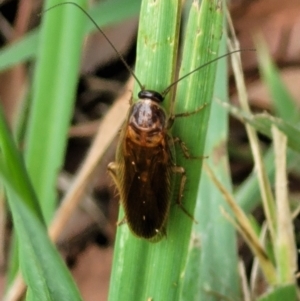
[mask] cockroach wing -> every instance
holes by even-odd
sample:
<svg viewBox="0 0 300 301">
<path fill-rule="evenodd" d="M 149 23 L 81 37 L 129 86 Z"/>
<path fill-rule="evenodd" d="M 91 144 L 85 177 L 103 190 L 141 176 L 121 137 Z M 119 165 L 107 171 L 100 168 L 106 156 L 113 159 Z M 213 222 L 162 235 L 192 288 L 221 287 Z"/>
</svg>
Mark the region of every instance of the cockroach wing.
<svg viewBox="0 0 300 301">
<path fill-rule="evenodd" d="M 131 142 L 124 139 L 119 147 L 117 156 L 119 167 L 119 171 L 118 175 L 121 198 L 121 202 L 124 208 L 126 221 L 132 232 L 139 237 L 156 241 L 160 239 L 163 235 L 165 230 L 164 228 L 169 210 L 171 194 L 171 150 L 166 140 L 164 146 L 160 145 L 152 148 L 133 145 Z"/>
<path fill-rule="evenodd" d="M 158 161 L 160 159 L 152 158 L 151 168 L 146 172 L 142 170 L 134 173 L 131 182 L 126 183 L 128 191 L 126 204 L 124 204 L 128 224 L 132 231 L 139 236 L 149 239 L 157 235 L 162 231 L 164 231 L 164 227 L 169 210 L 170 198 L 170 170 L 168 165 Z M 141 173 L 144 173 L 143 178 L 141 181 Z"/>
</svg>

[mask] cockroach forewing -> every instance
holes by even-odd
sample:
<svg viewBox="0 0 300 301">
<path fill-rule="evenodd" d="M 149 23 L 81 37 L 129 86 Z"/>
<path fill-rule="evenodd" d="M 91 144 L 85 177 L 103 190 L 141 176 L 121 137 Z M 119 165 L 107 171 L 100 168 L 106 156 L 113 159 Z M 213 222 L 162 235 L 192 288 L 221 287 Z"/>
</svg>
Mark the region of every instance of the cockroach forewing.
<svg viewBox="0 0 300 301">
<path fill-rule="evenodd" d="M 114 169 L 113 171 L 109 168 L 111 172 L 119 190 L 122 204 L 125 212 L 125 218 L 128 225 L 132 232 L 137 236 L 155 242 L 160 240 L 165 235 L 165 227 L 171 201 L 171 194 L 173 181 L 172 174 L 172 167 L 174 155 L 174 146 L 170 137 L 166 134 L 162 145 L 152 148 L 138 146 L 130 142 L 130 139 L 126 139 L 126 124 L 122 129 L 116 156 L 116 162 L 110 165 Z"/>
</svg>

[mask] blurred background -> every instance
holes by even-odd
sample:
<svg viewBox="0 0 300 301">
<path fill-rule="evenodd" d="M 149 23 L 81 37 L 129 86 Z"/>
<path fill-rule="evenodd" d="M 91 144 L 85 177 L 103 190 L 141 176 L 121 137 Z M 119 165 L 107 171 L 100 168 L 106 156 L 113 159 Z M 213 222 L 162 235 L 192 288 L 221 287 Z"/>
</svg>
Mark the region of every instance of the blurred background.
<svg viewBox="0 0 300 301">
<path fill-rule="evenodd" d="M 116 140 L 108 150 L 100 163 L 93 181 L 89 185 L 87 193 L 59 239 L 58 246 L 72 272 L 85 301 L 103 300 L 107 298 L 118 210 L 119 206 L 116 190 L 106 171 L 107 164 L 114 160 Z M 59 174 L 57 188 L 59 195 L 64 195 L 70 185 L 74 174 L 79 167 L 92 141 L 101 120 L 115 100 L 123 93 L 125 84 L 129 77 L 128 72 L 116 54 L 106 42 L 100 32 L 96 32 L 86 37 L 83 48 L 80 72 L 78 76 L 77 95 L 69 135 L 64 167 Z M 260 33 L 266 42 L 273 59 L 279 68 L 281 76 L 295 100 L 300 101 L 300 78 L 300 2 L 295 0 L 282 1 L 268 0 L 233 0 L 230 5 L 230 9 L 237 35 L 240 41 L 241 49 L 254 48 L 253 38 L 255 34 Z M 1 47 L 6 47 L 20 40 L 38 27 L 40 23 L 40 15 L 44 2 L 39 0 L 0 0 L 0 39 Z M 12 67 L 0 69 L 0 101 L 11 127 L 15 125 L 20 110 L 26 110 L 24 104 L 30 95 L 34 64 L 34 60 L 29 57 L 23 62 Z M 230 164 L 233 184 L 237 186 L 248 176 L 253 167 L 252 157 L 244 127 L 236 119 L 230 118 L 229 146 Z M 255 54 L 244 52 L 242 58 L 250 104 L 253 112 L 267 111 L 273 113 L 272 102 L 267 90 L 261 80 Z M 104 28 L 110 40 L 121 53 L 130 66 L 134 68 L 138 18 L 138 11 L 135 16 L 123 22 Z M 5 213 L 5 205 L 1 202 L 0 235 L 0 291 L 3 291 L 5 280 L 4 276 L 7 265 L 8 247 L 10 242 L 11 224 L 10 215 Z M 296 197 L 299 193 L 299 173 L 290 173 L 289 180 L 290 189 Z M 231 72 L 228 75 L 231 103 L 237 104 L 236 90 Z M 247 265 L 251 264 L 252 257 L 244 243 L 240 242 L 240 252 Z M 267 137 L 260 136 L 262 147 L 266 147 L 271 143 Z M 257 217 L 262 219 L 262 212 L 259 207 L 254 210 Z M 95 1 L 90 1 L 92 6 Z"/>
</svg>

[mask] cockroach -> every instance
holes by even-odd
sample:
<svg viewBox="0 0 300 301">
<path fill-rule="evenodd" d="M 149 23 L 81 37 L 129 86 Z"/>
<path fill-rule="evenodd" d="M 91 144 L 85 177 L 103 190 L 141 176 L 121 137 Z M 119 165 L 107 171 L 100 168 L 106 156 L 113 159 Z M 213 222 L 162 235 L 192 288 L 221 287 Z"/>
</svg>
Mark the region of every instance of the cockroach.
<svg viewBox="0 0 300 301">
<path fill-rule="evenodd" d="M 138 237 L 153 241 L 157 241 L 165 234 L 165 226 L 168 216 L 170 206 L 172 173 L 178 173 L 181 177 L 179 195 L 181 197 L 186 179 L 185 171 L 183 167 L 176 166 L 175 159 L 174 139 L 169 132 L 170 127 L 174 119 L 180 115 L 173 115 L 168 118 L 165 111 L 160 105 L 164 99 L 164 94 L 154 91 L 141 89 L 138 95 L 139 100 L 130 107 L 127 118 L 121 131 L 116 153 L 116 161 L 109 164 L 108 169 L 114 180 L 118 188 L 125 214 L 126 221 L 131 231 Z"/>
<path fill-rule="evenodd" d="M 180 182 L 177 203 L 185 213 L 193 219 L 193 218 L 185 209 L 181 203 L 186 180 L 185 168 L 176 165 L 175 158 L 175 149 L 174 144 L 179 143 L 185 157 L 188 158 L 197 158 L 191 156 L 184 144 L 179 138 L 175 138 L 169 133 L 175 118 L 188 116 L 197 113 L 207 105 L 205 104 L 194 111 L 178 114 L 171 114 L 168 118 L 164 109 L 161 105 L 165 97 L 172 87 L 184 78 L 197 71 L 207 65 L 230 54 L 226 54 L 215 59 L 199 67 L 180 78 L 167 87 L 164 91 L 160 93 L 156 91 L 144 89 L 141 84 L 132 71 L 131 72 L 137 81 L 141 89 L 138 95 L 138 101 L 131 104 L 126 120 L 121 130 L 119 141 L 116 152 L 116 160 L 108 165 L 108 170 L 112 177 L 117 187 L 120 194 L 120 198 L 125 214 L 125 220 L 132 233 L 138 237 L 154 242 L 159 241 L 165 234 L 165 228 L 169 213 L 172 188 L 172 175 L 177 173 L 180 177 Z"/>
<path fill-rule="evenodd" d="M 230 52 L 200 66 L 178 79 L 167 87 L 162 93 L 145 89 L 133 71 L 120 53 L 88 13 L 77 4 L 72 2 L 64 2 L 51 7 L 47 11 L 61 5 L 72 4 L 80 9 L 94 24 L 117 54 L 128 70 L 136 80 L 141 90 L 138 94 L 138 101 L 131 104 L 126 120 L 121 130 L 119 141 L 116 152 L 116 160 L 108 165 L 108 170 L 114 181 L 120 194 L 120 198 L 125 214 L 124 220 L 133 234 L 138 237 L 154 242 L 159 241 L 165 234 L 165 230 L 170 208 L 172 188 L 173 174 L 177 174 L 181 177 L 177 202 L 186 214 L 192 217 L 182 206 L 181 201 L 186 180 L 186 174 L 184 168 L 176 165 L 174 144 L 178 142 L 186 158 L 191 158 L 187 149 L 181 139 L 172 137 L 170 130 L 176 118 L 188 116 L 198 112 L 206 106 L 204 104 L 193 112 L 167 115 L 161 104 L 167 94 L 178 82 L 204 67 L 216 61 L 240 50 Z"/>
<path fill-rule="evenodd" d="M 161 105 L 165 97 L 172 87 L 183 79 L 202 68 L 228 55 L 239 51 L 233 51 L 208 62 L 188 73 L 171 84 L 161 93 L 152 90 L 148 90 L 143 87 L 134 73 L 130 71 L 142 90 L 138 94 L 138 98 L 137 102 L 131 104 L 126 120 L 121 130 L 119 141 L 116 152 L 116 160 L 108 165 L 108 170 L 112 177 L 118 189 L 120 196 L 120 200 L 125 212 L 125 216 L 124 220 L 133 234 L 138 237 L 154 242 L 159 241 L 165 234 L 165 228 L 169 213 L 172 188 L 172 175 L 177 173 L 180 177 L 180 182 L 177 203 L 180 207 L 189 217 L 194 218 L 186 211 L 181 202 L 186 181 L 186 173 L 184 168 L 176 165 L 175 158 L 175 149 L 174 144 L 179 143 L 185 157 L 188 158 L 197 158 L 190 155 L 185 145 L 178 137 L 175 138 L 169 133 L 175 119 L 181 117 L 189 116 L 198 112 L 204 108 L 206 103 L 194 111 L 177 114 L 171 114 L 168 118 L 165 110 Z"/>
</svg>

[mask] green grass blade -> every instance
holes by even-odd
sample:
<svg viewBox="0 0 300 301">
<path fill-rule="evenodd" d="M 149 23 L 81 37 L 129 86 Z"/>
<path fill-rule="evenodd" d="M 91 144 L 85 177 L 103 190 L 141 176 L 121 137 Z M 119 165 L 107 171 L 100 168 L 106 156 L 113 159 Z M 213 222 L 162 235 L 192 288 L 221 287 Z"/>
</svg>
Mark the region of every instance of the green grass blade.
<svg viewBox="0 0 300 301">
<path fill-rule="evenodd" d="M 288 285 L 284 286 L 280 286 L 275 288 L 275 289 L 261 297 L 256 301 L 284 301 L 282 300 L 294 301 L 298 300 L 297 295 L 297 287 L 294 285 Z"/>
<path fill-rule="evenodd" d="M 199 113 L 183 118 L 176 119 L 173 130 L 173 136 L 179 137 L 183 140 L 192 156 L 203 156 L 204 146 L 210 109 L 210 104 L 212 99 L 217 63 L 212 63 L 181 82 L 178 84 L 178 92 L 176 96 L 176 113 L 188 112 L 192 112 L 203 104 L 207 104 Z M 182 63 L 179 77 L 201 65 L 208 62 L 217 57 L 222 30 L 222 14 L 219 1 L 203 1 L 200 8 L 196 1 L 192 5 L 186 35 Z M 177 165 L 185 167 L 187 175 L 187 182 L 184 194 L 184 198 L 183 202 L 186 209 L 190 212 L 194 211 L 196 197 L 199 183 L 202 160 L 186 160 L 182 155 L 182 151 L 178 149 Z M 185 220 L 184 215 L 180 220 Z M 181 226 L 186 228 L 187 224 Z"/>
<path fill-rule="evenodd" d="M 190 152 L 194 156 L 203 156 L 204 146 L 210 108 L 215 80 L 215 75 L 217 64 L 213 63 L 196 73 L 185 81 L 179 84 L 176 107 L 176 112 L 190 112 L 194 110 L 202 104 L 207 103 L 208 105 L 197 114 L 185 118 L 181 118 L 175 121 L 173 134 L 183 139 Z M 181 75 L 217 57 L 219 44 L 221 39 L 223 14 L 220 7 L 221 3 L 217 1 L 203 1 L 199 12 L 198 3 L 194 2 L 192 6 L 187 27 L 187 34 L 183 56 L 183 61 L 181 67 Z M 182 156 L 182 152 L 178 150 L 179 154 L 177 164 L 185 168 L 187 176 L 187 181 L 184 193 L 183 204 L 187 211 L 193 213 L 199 185 L 202 160 L 187 160 Z M 179 233 L 183 244 L 183 252 L 186 252 L 190 237 L 190 232 L 192 224 L 190 220 L 184 215 L 180 209 L 177 209 L 176 214 L 173 215 L 174 228 Z M 203 290 L 203 283 L 198 282 L 199 278 L 195 278 L 192 283 L 187 284 L 196 286 L 197 292 L 197 296 L 199 285 Z M 204 221 L 198 212 L 195 212 L 195 218 L 200 224 Z M 183 293 L 186 299 L 186 293 L 187 289 L 183 289 Z M 193 264 L 200 269 L 196 260 Z M 196 249 L 199 249 L 196 237 Z M 201 253 L 197 256 L 203 256 L 201 247 Z M 186 253 L 182 256 L 187 256 Z"/>
<path fill-rule="evenodd" d="M 229 105 L 225 107 L 231 112 L 232 116 L 233 115 L 244 122 L 249 124 L 255 128 L 255 129 L 268 137 L 272 140 L 271 127 L 274 125 L 287 136 L 288 140 L 288 146 L 293 150 L 299 153 L 300 151 L 300 143 L 298 138 L 300 134 L 300 129 L 297 127 L 279 118 L 274 117 L 266 113 L 257 114 L 253 115 L 240 110 L 235 107 Z"/>
<path fill-rule="evenodd" d="M 45 226 L 37 217 L 28 206 L 23 198 L 19 188 L 15 186 L 15 182 L 12 176 L 7 170 L 6 164 L 2 157 L 0 160 L 0 177 L 6 187 L 8 194 L 8 202 L 12 215 L 15 229 L 18 237 L 19 247 L 20 265 L 24 279 L 34 297 L 32 300 L 49 300 L 53 301 L 62 300 L 82 300 L 68 270 L 62 260 L 59 254 L 49 239 Z"/>
<path fill-rule="evenodd" d="M 276 115 L 287 121 L 294 122 L 299 121 L 299 116 L 296 104 L 297 103 L 290 94 L 281 78 L 278 70 L 272 60 L 267 50 L 266 44 L 260 38 L 256 44 L 259 65 L 261 76 L 269 91 L 276 111 Z"/>
<path fill-rule="evenodd" d="M 259 115 L 254 115 L 253 119 L 251 121 L 247 116 L 246 118 L 247 122 L 248 122 L 254 126 L 257 130 L 271 138 L 271 129 L 272 125 L 276 126 L 279 129 L 287 136 L 288 140 L 288 146 L 295 151 L 299 153 L 300 151 L 300 143 L 298 138 L 300 133 L 300 130 L 296 127 L 291 124 L 280 119 L 267 114 L 257 114 Z"/>
<path fill-rule="evenodd" d="M 83 36 L 83 29 L 87 19 L 77 7 L 65 5 L 43 15 L 42 26 L 42 32 L 38 49 L 38 55 L 33 85 L 33 97 L 30 109 L 25 145 L 25 157 L 28 170 L 31 179 L 38 197 L 41 202 L 41 206 L 43 214 L 47 222 L 52 218 L 56 203 L 56 189 L 57 174 L 60 169 L 63 162 L 67 138 L 67 133 L 72 113 L 75 96 Z M 47 8 L 52 6 L 58 1 L 52 0 L 47 2 Z M 85 0 L 82 0 L 77 3 L 84 6 Z"/>
<path fill-rule="evenodd" d="M 102 27 L 120 22 L 138 14 L 140 6 L 140 0 L 122 1 L 114 0 L 101 2 L 93 7 L 89 12 L 98 25 Z M 20 63 L 35 59 L 37 55 L 37 48 L 36 46 L 42 38 L 40 32 L 40 28 L 33 30 L 26 35 L 22 39 L 11 45 L 7 46 L 0 50 L 0 71 L 3 71 L 19 63 Z M 87 23 L 85 31 L 86 34 L 92 31 L 95 31 L 95 27 L 91 23 Z M 55 4 L 57 4 L 56 0 Z"/>
<path fill-rule="evenodd" d="M 183 282 L 182 276 L 185 266 L 192 221 L 179 207 L 172 204 L 167 231 L 167 237 L 155 244 L 137 239 L 130 234 L 126 225 L 119 227 L 117 237 L 110 291 L 110 300 L 145 300 L 153 298 L 153 300 L 179 300 Z M 174 70 L 174 56 L 176 50 L 179 18 L 179 12 L 173 10 L 180 4 L 175 1 L 145 1 L 142 6 L 140 23 L 136 72 L 140 80 L 147 88 L 162 91 L 171 81 Z M 198 4 L 194 3 L 191 10 L 188 41 L 183 56 L 182 75 L 215 57 L 218 52 L 218 44 L 220 39 L 222 18 L 218 7 L 210 1 L 203 1 L 203 5 L 200 11 Z M 196 73 L 180 83 L 178 95 L 176 99 L 176 111 L 180 112 L 193 111 L 201 105 L 199 94 L 200 92 L 203 103 L 211 101 L 214 82 L 215 63 L 204 69 L 205 71 Z M 183 126 L 189 138 L 186 142 L 184 135 L 180 136 L 189 147 L 202 135 L 200 146 L 191 146 L 191 154 L 197 155 L 203 151 L 206 126 L 199 123 L 207 123 L 209 110 L 204 109 L 206 117 L 199 122 L 192 116 L 175 121 L 174 133 L 177 137 Z M 189 164 L 188 176 L 196 177 L 195 182 L 190 180 L 188 187 L 185 191 L 184 206 L 193 213 L 200 173 L 201 160 L 187 163 L 179 151 L 180 163 Z M 183 119 L 190 120 L 189 124 L 182 125 Z M 161 5 L 162 12 L 155 11 Z M 198 113 L 198 119 L 204 116 Z M 198 129 L 193 131 L 189 130 L 195 127 Z M 168 99 L 165 106 L 169 107 Z M 199 14 L 203 17 L 199 20 Z M 182 102 L 179 106 L 177 101 Z"/>
<path fill-rule="evenodd" d="M 20 40 L 11 45 L 5 47 L 0 50 L 0 71 L 4 71 L 9 68 L 10 68 L 19 63 L 34 59 L 36 55 L 36 50 L 37 50 L 36 46 L 38 43 L 38 34 L 39 32 L 36 28 L 28 33 Z"/>
<path fill-rule="evenodd" d="M 175 122 L 173 130 L 174 137 L 179 137 L 183 140 L 192 156 L 202 156 L 203 154 L 208 120 L 213 91 L 217 63 L 213 63 L 181 82 L 178 86 L 178 92 L 176 96 L 176 113 L 183 112 L 191 112 L 202 105 L 207 104 L 199 113 L 191 115 L 186 118 L 178 118 Z M 186 38 L 181 66 L 180 76 L 197 67 L 217 57 L 222 28 L 222 15 L 219 1 L 203 1 L 200 8 L 198 2 L 193 2 L 187 27 Z M 178 149 L 177 165 L 184 166 L 187 174 L 187 181 L 184 193 L 183 203 L 188 212 L 194 212 L 195 203 L 198 189 L 202 160 L 187 160 L 182 155 L 182 151 Z M 180 209 L 177 209 L 176 222 L 179 228 L 184 229 L 189 233 L 192 225 L 191 220 L 184 215 Z"/>
<path fill-rule="evenodd" d="M 18 187 L 18 191 L 22 194 L 23 200 L 37 218 L 43 221 L 42 214 L 34 191 L 31 184 L 22 158 L 14 142 L 5 119 L 4 113 L 0 106 L 0 140 L 1 158 L 4 159 L 6 169 L 13 181 L 15 187 Z"/>
<path fill-rule="evenodd" d="M 164 290 L 165 283 L 170 281 L 170 271 L 169 262 L 162 266 L 159 261 L 159 252 L 163 251 L 164 260 L 167 254 L 166 251 L 171 250 L 167 243 L 167 239 L 155 244 L 134 237 L 129 231 L 127 226 L 123 225 L 118 228 L 110 287 L 109 300 L 146 300 L 150 297 L 163 300 L 176 300 L 177 288 L 173 287 L 168 291 L 169 297 Z M 174 0 L 167 1 L 143 1 L 141 11 L 138 39 L 136 68 L 135 71 L 141 83 L 145 85 L 147 89 L 154 89 L 161 92 L 172 80 L 174 76 L 174 65 L 177 48 L 179 27 L 180 1 Z M 156 268 L 168 270 L 165 274 L 158 275 Z M 136 101 L 137 92 L 141 89 L 136 85 L 133 97 Z M 123 218 L 122 212 L 119 219 Z M 165 280 L 166 273 L 168 274 Z"/>
<path fill-rule="evenodd" d="M 183 300 L 216 300 L 215 296 L 223 296 L 231 300 L 236 300 L 240 299 L 239 278 L 237 271 L 238 258 L 236 244 L 236 232 L 233 227 L 221 213 L 220 206 L 225 207 L 227 212 L 229 210 L 225 203 L 222 195 L 211 180 L 204 172 L 201 177 L 201 181 L 195 213 L 195 219 L 200 222 L 194 225 L 192 237 L 193 237 L 189 252 L 189 259 L 185 282 L 186 282 L 185 292 Z M 226 151 L 226 143 L 228 135 L 228 115 L 224 109 L 219 106 L 215 101 L 212 105 L 206 142 L 205 153 L 209 158 L 204 160 L 209 164 L 227 189 L 231 190 L 230 176 Z M 218 70 L 215 85 L 214 97 L 223 101 L 228 101 L 227 65 L 226 58 L 218 62 Z M 219 55 L 226 53 L 226 47 L 221 48 Z M 226 45 L 225 35 L 221 44 Z"/>
<path fill-rule="evenodd" d="M 257 49 L 258 59 L 261 76 L 269 91 L 273 101 L 276 115 L 285 121 L 295 123 L 299 121 L 298 111 L 295 100 L 292 97 L 281 78 L 279 72 L 268 53 L 265 45 L 262 40 L 259 39 L 257 43 Z M 240 205 L 245 211 L 249 212 L 259 204 L 260 200 L 260 194 L 257 181 L 256 172 L 253 172 L 239 187 L 235 194 L 237 200 Z M 274 155 L 272 150 L 269 150 L 264 157 L 264 161 L 269 179 L 273 179 L 275 174 L 274 163 Z M 288 151 L 287 154 L 287 163 L 289 169 L 294 163 L 297 159 L 294 152 Z"/>
</svg>

